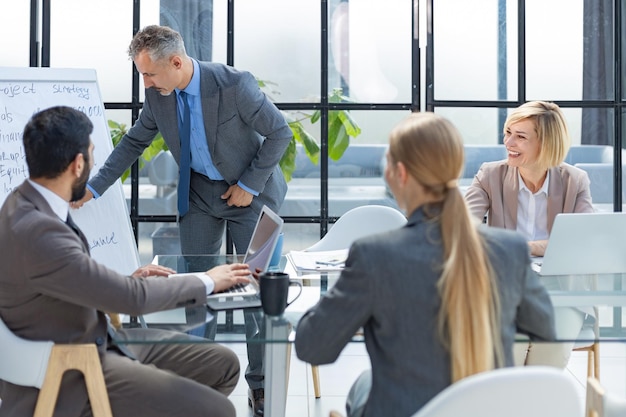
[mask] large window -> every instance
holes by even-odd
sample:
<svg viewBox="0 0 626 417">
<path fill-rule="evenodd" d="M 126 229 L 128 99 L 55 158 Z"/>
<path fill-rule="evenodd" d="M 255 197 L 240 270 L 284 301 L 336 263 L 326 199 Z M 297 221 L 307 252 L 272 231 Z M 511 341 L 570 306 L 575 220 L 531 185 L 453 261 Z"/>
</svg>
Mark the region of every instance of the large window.
<svg viewBox="0 0 626 417">
<path fill-rule="evenodd" d="M 459 127 L 468 145 L 496 145 L 502 141 L 502 123 L 511 109 L 528 100 L 542 99 L 557 102 L 565 111 L 574 147 L 589 147 L 570 157 L 572 163 L 588 164 L 594 200 L 599 210 L 622 210 L 621 176 L 624 100 L 623 27 L 624 0 L 386 0 L 298 0 L 150 0 L 97 2 L 78 0 L 34 0 L 30 2 L 6 2 L 0 5 L 0 34 L 5 41 L 0 59 L 1 66 L 95 67 L 108 119 L 128 128 L 139 115 L 144 96 L 142 83 L 126 53 L 133 31 L 150 24 L 170 25 L 183 35 L 188 53 L 197 59 L 222 62 L 253 73 L 289 121 L 296 122 L 314 138 L 320 149 L 316 164 L 301 152 L 296 159 L 296 167 L 281 214 L 286 219 L 286 249 L 303 249 L 320 238 L 345 211 L 360 204 L 396 205 L 383 182 L 384 150 L 390 128 L 412 110 L 431 110 L 446 116 Z M 148 166 L 135 168 L 125 183 L 131 216 L 143 261 L 150 261 L 154 252 L 176 250 L 175 168 L 162 158 L 157 178 Z M 343 153 L 334 149 L 335 138 L 343 132 L 335 123 L 341 111 L 360 129 Z M 594 169 L 605 172 L 608 163 L 610 187 L 597 187 L 604 179 Z M 592 156 L 591 145 L 605 146 Z M 310 119 L 317 111 L 319 120 Z"/>
</svg>

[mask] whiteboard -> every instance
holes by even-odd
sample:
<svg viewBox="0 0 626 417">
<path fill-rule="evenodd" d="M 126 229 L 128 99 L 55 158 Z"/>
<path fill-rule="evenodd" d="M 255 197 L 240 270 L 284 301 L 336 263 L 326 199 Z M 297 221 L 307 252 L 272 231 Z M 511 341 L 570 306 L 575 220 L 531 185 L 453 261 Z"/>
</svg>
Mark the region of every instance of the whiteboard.
<svg viewBox="0 0 626 417">
<path fill-rule="evenodd" d="M 28 177 L 28 170 L 25 158 L 22 139 L 23 130 L 27 122 L 34 113 L 53 106 L 63 105 L 75 108 L 85 113 L 94 125 L 94 130 L 91 136 L 94 146 L 94 167 L 91 172 L 93 176 L 103 164 L 113 148 L 95 71 L 90 69 L 26 68 L 14 68 L 0 67 L 0 207 L 10 193 Z M 93 259 L 124 275 L 129 275 L 139 267 L 139 254 L 136 246 L 121 182 L 119 179 L 109 190 L 96 200 L 91 200 L 80 209 L 71 211 L 72 217 L 87 237 Z"/>
</svg>

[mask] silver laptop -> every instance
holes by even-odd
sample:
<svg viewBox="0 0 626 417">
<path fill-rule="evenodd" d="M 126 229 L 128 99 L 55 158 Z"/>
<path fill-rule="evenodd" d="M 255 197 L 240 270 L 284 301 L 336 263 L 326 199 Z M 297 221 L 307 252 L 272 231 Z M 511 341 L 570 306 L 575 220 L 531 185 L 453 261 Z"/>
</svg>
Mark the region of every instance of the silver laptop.
<svg viewBox="0 0 626 417">
<path fill-rule="evenodd" d="M 262 272 L 267 270 L 278 241 L 284 221 L 267 206 L 263 206 L 258 218 L 248 247 L 242 262 L 248 264 L 251 271 L 255 271 L 258 267 Z M 250 283 L 245 285 L 239 285 L 232 287 L 225 291 L 211 294 L 207 296 L 207 305 L 214 310 L 221 310 L 253 307 L 257 307 L 261 306 L 258 284 L 254 278 L 250 276 Z M 196 275 L 196 273 L 187 273 L 175 274 L 176 276 L 185 275 Z"/>
<path fill-rule="evenodd" d="M 258 218 L 248 247 L 242 262 L 248 264 L 251 271 L 259 270 L 264 271 L 268 269 L 272 256 L 277 244 L 284 222 L 281 217 L 266 206 L 263 206 Z M 233 287 L 225 292 L 210 294 L 207 298 L 207 305 L 214 310 L 225 310 L 243 308 L 260 307 L 261 303 L 258 282 L 250 275 L 250 283 L 246 285 Z"/>
<path fill-rule="evenodd" d="M 564 213 L 556 216 L 544 257 L 540 258 L 533 258 L 533 269 L 543 276 L 563 275 L 596 274 L 626 273 L 626 213 Z"/>
</svg>

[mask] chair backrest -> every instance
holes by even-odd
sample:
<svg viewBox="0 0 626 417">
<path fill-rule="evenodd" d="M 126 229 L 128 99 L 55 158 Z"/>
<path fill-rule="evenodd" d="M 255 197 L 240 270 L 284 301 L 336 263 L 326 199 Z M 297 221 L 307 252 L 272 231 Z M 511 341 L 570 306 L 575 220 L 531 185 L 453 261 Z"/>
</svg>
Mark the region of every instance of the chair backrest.
<svg viewBox="0 0 626 417">
<path fill-rule="evenodd" d="M 586 171 L 590 180 L 590 189 L 592 200 L 594 204 L 603 203 L 613 203 L 613 173 L 614 167 L 612 163 L 577 163 L 575 166 Z M 622 165 L 622 181 L 626 180 L 626 165 Z M 623 190 L 622 195 L 623 200 L 626 196 L 626 193 Z"/>
<path fill-rule="evenodd" d="M 589 377 L 587 381 L 586 412 L 585 417 L 621 417 L 626 415 L 626 398 L 622 398 L 607 392 L 596 378 Z"/>
<path fill-rule="evenodd" d="M 412 417 L 500 417 L 504 416 L 511 417 L 583 417 L 583 407 L 574 378 L 557 368 L 539 366 L 504 368 L 467 377 L 443 390 L 416 413 Z"/>
<path fill-rule="evenodd" d="M 0 379 L 17 385 L 41 388 L 45 377 L 51 350 L 54 343 L 51 341 L 31 341 L 23 339 L 17 336 L 6 326 L 4 322 L 0 319 L 0 366 Z"/>
<path fill-rule="evenodd" d="M 148 176 L 151 184 L 161 186 L 175 185 L 178 180 L 179 171 L 178 166 L 174 158 L 169 151 L 160 151 L 150 162 L 148 168 Z"/>
<path fill-rule="evenodd" d="M 354 208 L 344 213 L 330 229 L 328 233 L 317 243 L 306 249 L 306 251 L 328 251 L 346 249 L 357 239 L 366 236 L 402 227 L 407 221 L 405 216 L 399 211 L 391 207 L 378 205 L 367 205 Z"/>
</svg>

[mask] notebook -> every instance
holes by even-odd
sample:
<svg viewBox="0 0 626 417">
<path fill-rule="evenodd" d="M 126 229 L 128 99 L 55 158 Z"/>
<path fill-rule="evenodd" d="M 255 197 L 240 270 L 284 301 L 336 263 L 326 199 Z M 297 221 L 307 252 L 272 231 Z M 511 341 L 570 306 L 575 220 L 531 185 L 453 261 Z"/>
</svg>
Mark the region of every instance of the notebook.
<svg viewBox="0 0 626 417">
<path fill-rule="evenodd" d="M 276 247 L 280 233 L 281 233 L 284 220 L 274 212 L 267 206 L 263 206 L 258 218 L 248 247 L 242 262 L 248 264 L 251 271 L 255 271 L 258 267 L 262 272 L 267 270 L 273 253 Z M 245 285 L 239 285 L 219 293 L 213 293 L 207 296 L 207 305 L 214 310 L 226 310 L 243 308 L 260 307 L 261 303 L 258 284 L 254 278 L 250 276 L 250 283 Z M 175 274 L 171 276 L 197 275 L 199 272 Z"/>
<path fill-rule="evenodd" d="M 532 268 L 542 276 L 555 275 L 600 274 L 621 273 L 626 273 L 626 213 L 566 213 L 557 215 L 555 219 L 544 258 L 533 258 Z"/>
</svg>

